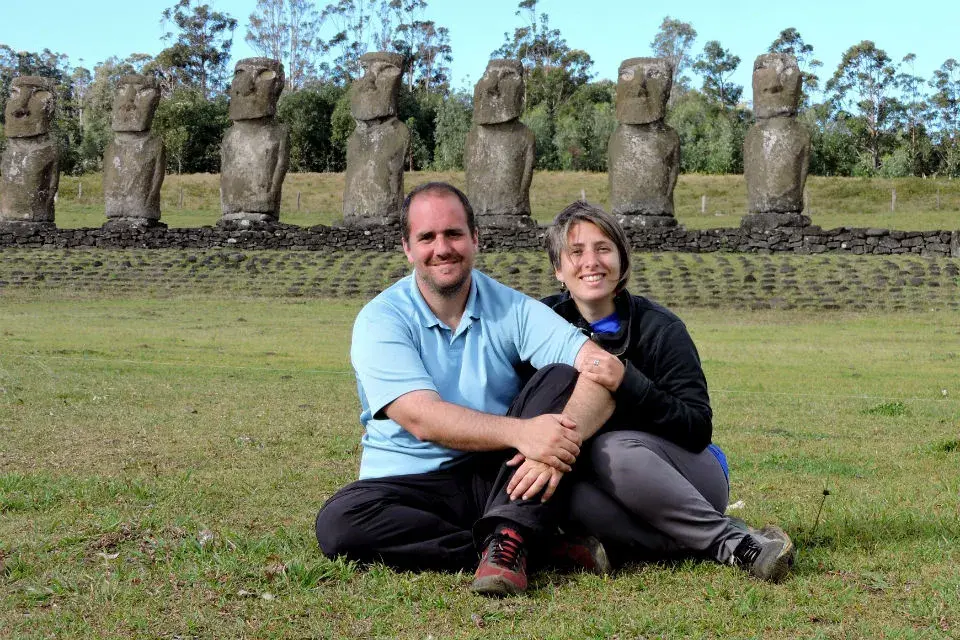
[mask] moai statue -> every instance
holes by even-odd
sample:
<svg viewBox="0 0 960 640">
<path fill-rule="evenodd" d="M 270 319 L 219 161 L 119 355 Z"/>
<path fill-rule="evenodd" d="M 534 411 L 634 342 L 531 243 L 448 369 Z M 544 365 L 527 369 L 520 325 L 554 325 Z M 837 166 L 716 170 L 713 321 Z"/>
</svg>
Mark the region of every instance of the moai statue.
<svg viewBox="0 0 960 640">
<path fill-rule="evenodd" d="M 664 122 L 666 107 L 672 85 L 673 67 L 666 58 L 630 58 L 620 64 L 616 93 L 616 116 L 618 123 L 608 143 L 608 168 L 611 211 L 625 227 L 675 227 L 673 194 L 679 172 L 680 156 L 680 140 L 678 134 Z"/>
<path fill-rule="evenodd" d="M 289 162 L 289 128 L 275 121 L 277 101 L 284 87 L 284 69 L 280 62 L 267 58 L 245 58 L 237 63 L 228 94 L 230 99 L 228 115 L 234 123 L 224 135 L 221 151 L 221 204 L 222 216 L 219 224 L 229 226 L 246 226 L 274 222 L 279 218 L 281 191 Z"/>
<path fill-rule="evenodd" d="M 744 170 L 748 193 L 748 215 L 741 221 L 741 226 L 756 228 L 794 227 L 810 225 L 810 218 L 803 215 L 803 194 L 810 156 L 810 134 L 796 119 L 801 91 L 801 74 L 794 55 L 772 53 L 758 56 L 754 64 L 753 79 L 754 110 L 757 120 L 747 133 L 744 142 Z"/>
<path fill-rule="evenodd" d="M 349 226 L 364 227 L 398 222 L 403 199 L 403 169 L 409 146 L 410 135 L 406 125 L 397 118 L 397 100 L 401 79 L 402 57 L 396 53 L 374 52 L 361 55 L 360 61 L 366 73 L 351 86 L 351 112 L 357 124 L 347 143 L 347 162 L 343 203 L 344 223 Z"/>
<path fill-rule="evenodd" d="M 524 93 L 523 68 L 518 60 L 490 60 L 483 76 L 475 86 L 473 125 L 466 138 L 464 157 L 467 193 L 481 227 L 536 227 L 536 223 L 530 216 L 529 192 L 535 157 L 535 141 L 533 132 L 520 121 Z"/>
<path fill-rule="evenodd" d="M 156 79 L 148 75 L 130 74 L 121 77 L 113 106 L 112 128 L 115 133 L 113 141 L 105 148 L 103 186 L 107 221 L 103 227 L 166 227 L 160 220 L 160 189 L 164 180 L 166 157 L 162 139 L 149 130 L 160 99 L 160 92 Z"/>
<path fill-rule="evenodd" d="M 21 76 L 13 79 L 5 110 L 5 134 L 8 139 L 8 145 L 0 160 L 0 226 L 40 227 L 54 225 L 54 199 L 58 186 L 59 178 L 57 146 L 49 132 L 55 109 L 55 91 L 53 83 L 49 79 L 33 76 Z"/>
</svg>

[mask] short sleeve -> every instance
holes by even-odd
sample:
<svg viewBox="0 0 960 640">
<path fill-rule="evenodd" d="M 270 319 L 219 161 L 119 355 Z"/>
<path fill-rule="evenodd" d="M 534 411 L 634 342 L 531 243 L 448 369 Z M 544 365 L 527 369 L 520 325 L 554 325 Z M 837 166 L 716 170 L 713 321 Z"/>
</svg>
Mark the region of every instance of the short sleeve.
<svg viewBox="0 0 960 640">
<path fill-rule="evenodd" d="M 438 391 L 423 363 L 414 330 L 409 324 L 416 321 L 402 317 L 399 310 L 387 304 L 373 302 L 364 307 L 358 315 L 354 325 L 351 349 L 351 361 L 371 416 L 376 418 L 384 408 L 399 397 L 412 391 L 425 390 Z"/>
<path fill-rule="evenodd" d="M 550 364 L 560 363 L 573 366 L 579 351 L 588 338 L 580 331 L 544 304 L 520 293 L 521 303 L 518 317 L 519 335 L 519 349 L 521 360 L 530 362 L 535 368 L 539 369 Z"/>
</svg>

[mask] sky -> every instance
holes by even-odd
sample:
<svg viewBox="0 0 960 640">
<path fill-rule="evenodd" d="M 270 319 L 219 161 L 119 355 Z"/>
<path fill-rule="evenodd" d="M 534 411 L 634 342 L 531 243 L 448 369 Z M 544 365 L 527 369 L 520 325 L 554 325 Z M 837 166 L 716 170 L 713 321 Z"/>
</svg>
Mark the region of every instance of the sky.
<svg viewBox="0 0 960 640">
<path fill-rule="evenodd" d="M 746 87 L 744 97 L 748 99 L 753 58 L 765 51 L 783 28 L 795 27 L 823 65 L 817 72 L 823 85 L 837 67 L 845 50 L 863 40 L 872 40 L 897 63 L 908 53 L 917 54 L 913 73 L 928 79 L 947 58 L 960 58 L 960 3 L 956 0 L 924 0 L 916 5 L 888 0 L 809 0 L 799 3 L 692 0 L 681 3 L 651 3 L 634 0 L 540 0 L 540 11 L 549 14 L 551 27 L 558 28 L 570 47 L 586 50 L 594 60 L 593 79 L 615 79 L 620 60 L 651 55 L 650 44 L 665 15 L 691 23 L 699 34 L 692 50 L 698 54 L 708 40 L 716 40 L 742 60 L 732 81 Z M 68 55 L 71 65 L 90 67 L 111 56 L 125 57 L 132 53 L 156 54 L 164 48 L 161 12 L 176 0 L 46 0 L 38 5 L 20 0 L 0 0 L 0 42 L 18 50 L 38 51 L 46 48 Z M 452 77 L 454 88 L 470 88 L 482 74 L 491 53 L 503 43 L 503 34 L 523 24 L 515 14 L 518 0 L 429 0 L 426 17 L 449 29 L 454 58 Z M 244 40 L 248 18 L 257 0 L 207 0 L 214 9 L 230 14 L 238 21 L 233 50 L 234 60 L 255 54 Z M 700 86 L 701 79 L 693 77 L 693 86 Z M 321 8 L 329 0 L 317 0 Z M 45 15 L 36 15 L 39 7 Z"/>
</svg>

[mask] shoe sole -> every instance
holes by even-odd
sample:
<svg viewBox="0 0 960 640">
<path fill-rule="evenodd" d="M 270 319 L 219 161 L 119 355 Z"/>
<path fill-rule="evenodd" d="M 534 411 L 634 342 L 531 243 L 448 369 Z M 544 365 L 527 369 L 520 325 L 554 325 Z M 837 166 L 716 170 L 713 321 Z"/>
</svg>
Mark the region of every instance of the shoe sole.
<svg viewBox="0 0 960 640">
<path fill-rule="evenodd" d="M 767 538 L 779 540 L 784 544 L 777 554 L 768 576 L 757 576 L 775 583 L 783 580 L 790 572 L 794 564 L 795 550 L 794 544 L 788 535 L 780 528 L 775 525 L 766 525 L 760 530 L 760 534 Z"/>
<path fill-rule="evenodd" d="M 482 578 L 476 578 L 473 582 L 470 588 L 472 592 L 482 595 L 502 597 L 516 595 L 524 592 L 526 590 L 499 576 L 487 576 Z"/>
<path fill-rule="evenodd" d="M 598 575 L 609 575 L 612 571 L 612 565 L 603 545 L 597 540 L 596 544 L 592 549 L 592 556 L 595 562 L 595 565 L 590 572 Z"/>
</svg>

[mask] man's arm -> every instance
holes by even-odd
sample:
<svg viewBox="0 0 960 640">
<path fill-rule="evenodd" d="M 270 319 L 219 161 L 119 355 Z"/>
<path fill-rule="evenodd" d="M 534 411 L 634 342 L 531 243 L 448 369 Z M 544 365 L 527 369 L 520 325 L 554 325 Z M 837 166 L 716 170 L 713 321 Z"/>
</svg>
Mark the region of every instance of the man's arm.
<svg viewBox="0 0 960 640">
<path fill-rule="evenodd" d="M 600 382 L 581 374 L 578 378 L 575 388 L 563 411 L 563 416 L 571 419 L 577 426 L 577 430 L 584 441 L 593 436 L 613 414 L 615 404 L 610 391 Z M 544 465 L 541 461 L 516 455 L 508 464 L 512 466 L 520 465 L 506 488 L 512 499 L 529 499 L 544 490 L 541 500 L 545 502 L 553 495 L 566 470 Z M 581 347 L 576 357 L 575 368 L 581 372 L 599 369 L 607 371 L 612 368 L 611 359 L 619 365 L 623 376 L 623 365 L 613 356 L 588 339 Z"/>
<path fill-rule="evenodd" d="M 573 420 L 577 425 L 577 429 L 584 441 L 593 436 L 613 414 L 615 403 L 610 391 L 599 382 L 585 375 L 580 375 L 575 388 L 562 413 Z M 594 362 L 599 362 L 603 365 L 609 365 L 611 359 L 622 367 L 618 360 L 593 342 L 589 340 L 582 345 L 577 355 L 574 366 L 581 374 L 594 368 Z"/>
<path fill-rule="evenodd" d="M 514 448 L 532 460 L 537 460 L 562 471 L 569 471 L 580 450 L 581 437 L 574 421 L 565 416 L 547 414 L 530 419 L 522 419 L 483 413 L 442 400 L 435 391 L 417 390 L 402 395 L 385 408 L 386 415 L 420 440 L 432 442 L 460 451 L 488 451 Z"/>
</svg>

